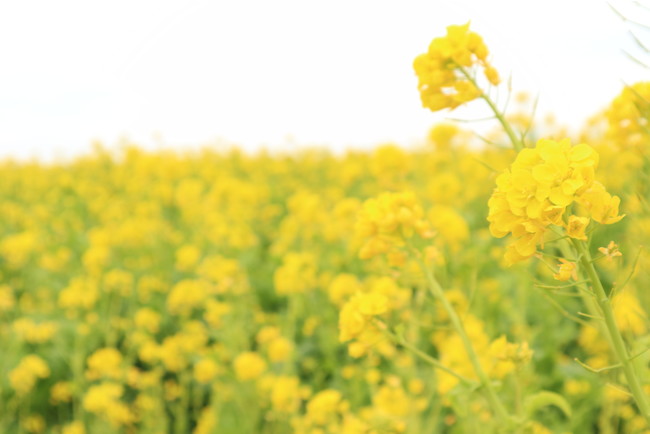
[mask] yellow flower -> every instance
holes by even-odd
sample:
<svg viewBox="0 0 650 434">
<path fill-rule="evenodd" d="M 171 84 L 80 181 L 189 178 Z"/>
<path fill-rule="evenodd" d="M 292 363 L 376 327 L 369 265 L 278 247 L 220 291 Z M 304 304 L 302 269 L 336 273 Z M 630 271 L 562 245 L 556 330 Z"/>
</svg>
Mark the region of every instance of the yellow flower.
<svg viewBox="0 0 650 434">
<path fill-rule="evenodd" d="M 62 381 L 54 384 L 50 391 L 50 400 L 53 404 L 66 403 L 71 401 L 72 397 L 72 385 L 70 382 Z"/>
<path fill-rule="evenodd" d="M 585 231 L 591 220 L 587 217 L 580 217 L 573 215 L 571 215 L 568 220 L 566 227 L 566 231 L 567 235 L 573 238 L 581 240 L 587 240 L 587 235 L 586 237 Z"/>
<path fill-rule="evenodd" d="M 40 433 L 44 431 L 46 426 L 45 425 L 45 421 L 42 416 L 38 415 L 29 415 L 22 420 L 21 423 L 22 428 L 27 432 L 32 433 Z"/>
<path fill-rule="evenodd" d="M 215 361 L 211 359 L 207 358 L 203 358 L 198 362 L 194 365 L 194 377 L 197 382 L 205 384 L 211 382 L 216 376 L 219 372 L 219 367 Z"/>
<path fill-rule="evenodd" d="M 464 218 L 455 210 L 451 207 L 445 206 L 434 206 L 428 213 L 432 226 L 444 241 L 448 245 L 454 250 L 458 250 L 463 242 L 469 238 L 469 228 Z"/>
<path fill-rule="evenodd" d="M 418 236 L 422 238 L 431 238 L 433 234 L 429 223 L 424 217 L 424 212 L 414 193 L 409 191 L 397 193 L 386 192 L 375 198 L 367 200 L 364 204 L 356 225 L 356 235 L 365 242 L 360 251 L 360 259 L 366 259 L 398 249 L 405 245 L 405 240 Z"/>
<path fill-rule="evenodd" d="M 212 407 L 207 407 L 202 410 L 195 428 L 192 434 L 211 434 L 214 432 L 218 422 L 217 413 Z"/>
<path fill-rule="evenodd" d="M 344 302 L 347 297 L 357 292 L 361 291 L 362 287 L 358 279 L 354 274 L 344 273 L 336 276 L 332 281 L 327 288 L 329 298 L 335 305 L 340 306 Z"/>
<path fill-rule="evenodd" d="M 391 416 L 403 417 L 409 414 L 413 409 L 411 400 L 407 395 L 402 387 L 393 387 L 386 385 L 380 387 L 373 397 L 373 404 L 379 408 L 384 413 Z"/>
<path fill-rule="evenodd" d="M 150 333 L 157 333 L 159 329 L 161 317 L 159 313 L 148 307 L 145 307 L 140 309 L 136 312 L 134 321 L 136 326 L 142 329 L 146 330 Z"/>
<path fill-rule="evenodd" d="M 275 379 L 271 390 L 271 401 L 273 409 L 278 412 L 285 413 L 293 413 L 297 411 L 301 402 L 301 396 L 300 383 L 297 377 L 282 376 Z"/>
<path fill-rule="evenodd" d="M 600 247 L 598 248 L 599 252 L 605 256 L 610 262 L 613 258 L 622 256 L 622 252 L 619 251 L 619 247 L 614 241 L 610 241 L 610 242 L 607 247 Z"/>
<path fill-rule="evenodd" d="M 495 86 L 499 84 L 501 80 L 500 79 L 498 72 L 493 66 L 489 65 L 485 68 L 484 73 L 489 82 Z"/>
<path fill-rule="evenodd" d="M 11 287 L 7 285 L 0 285 L 0 313 L 10 311 L 15 305 L 16 300 Z"/>
<path fill-rule="evenodd" d="M 46 378 L 50 376 L 50 369 L 46 362 L 41 358 L 35 355 L 27 355 L 21 360 L 16 368 L 9 372 L 9 379 L 11 386 L 19 396 L 25 395 L 31 391 L 35 385 L 38 379 Z"/>
<path fill-rule="evenodd" d="M 282 337 L 277 337 L 270 342 L 267 349 L 269 360 L 272 362 L 281 362 L 289 360 L 290 357 L 293 351 L 294 346 L 292 342 L 286 338 Z"/>
<path fill-rule="evenodd" d="M 319 425 L 325 425 L 337 412 L 341 406 L 342 400 L 342 395 L 339 391 L 328 389 L 318 393 L 311 398 L 307 405 L 307 415 L 312 423 Z"/>
<path fill-rule="evenodd" d="M 388 299 L 385 295 L 378 293 L 368 293 L 366 294 L 362 294 L 359 299 L 359 310 L 363 315 L 370 316 L 380 315 L 388 311 Z"/>
<path fill-rule="evenodd" d="M 625 332 L 629 332 L 635 336 L 643 336 L 647 331 L 647 316 L 638 299 L 631 291 L 622 291 L 615 296 L 612 302 L 616 322 L 620 329 Z"/>
<path fill-rule="evenodd" d="M 367 321 L 366 317 L 361 312 L 359 308 L 359 297 L 355 296 L 344 305 L 339 315 L 339 332 L 340 330 L 339 338 L 340 342 L 344 342 L 353 339 L 361 334 L 361 332 L 365 329 Z"/>
<path fill-rule="evenodd" d="M 650 82 L 639 82 L 629 86 L 625 86 L 623 90 L 612 102 L 610 106 L 605 112 L 605 117 L 607 121 L 607 127 L 606 137 L 620 149 L 632 148 L 641 149 L 647 145 L 649 136 L 648 129 L 648 120 L 650 112 Z"/>
<path fill-rule="evenodd" d="M 238 355 L 234 362 L 234 368 L 236 376 L 240 381 L 252 380 L 258 378 L 266 369 L 266 363 L 260 355 L 254 352 L 245 352 Z"/>
<path fill-rule="evenodd" d="M 229 313 L 232 309 L 231 305 L 227 303 L 222 302 L 212 299 L 208 299 L 205 305 L 205 312 L 203 316 L 207 323 L 213 328 L 218 328 L 222 326 L 224 322 L 223 317 Z"/>
<path fill-rule="evenodd" d="M 560 262 L 561 262 L 558 273 L 553 274 L 554 279 L 561 281 L 567 281 L 572 278 L 577 279 L 576 268 L 576 263 L 568 261 L 560 257 Z"/>
<path fill-rule="evenodd" d="M 274 272 L 274 284 L 276 293 L 280 295 L 287 295 L 303 293 L 316 287 L 317 283 L 317 272 L 316 261 L 312 254 L 304 252 L 305 253 L 289 253 L 284 256 L 282 265 Z"/>
<path fill-rule="evenodd" d="M 104 348 L 96 351 L 87 359 L 88 369 L 86 373 L 86 377 L 91 380 L 102 378 L 109 378 L 116 379 L 121 378 L 123 374 L 121 366 L 122 362 L 122 355 L 116 348 Z"/>
<path fill-rule="evenodd" d="M 184 245 L 176 251 L 175 255 L 176 259 L 175 268 L 181 271 L 190 271 L 199 261 L 201 257 L 201 252 L 199 248 L 193 245 Z"/>
<path fill-rule="evenodd" d="M 110 422 L 115 427 L 133 424 L 135 420 L 135 416 L 128 406 L 120 400 L 123 394 L 123 386 L 119 384 L 110 382 L 106 382 L 90 387 L 83 398 L 83 408 L 89 412 L 94 413 Z"/>
<path fill-rule="evenodd" d="M 519 153 L 509 169 L 498 176 L 496 180 L 497 185 L 488 203 L 489 211 L 490 232 L 496 237 L 502 237 L 512 233 L 513 238 L 506 250 L 506 261 L 510 264 L 529 258 L 536 252 L 537 245 L 542 243 L 547 228 L 551 225 L 563 225 L 562 218 L 571 204 L 577 203 L 588 213 L 589 217 L 572 215 L 568 216 L 566 228 L 569 236 L 580 239 L 585 239 L 585 230 L 590 218 L 600 223 L 607 224 L 614 223 L 623 217 L 618 215 L 619 198 L 608 194 L 602 185 L 593 179 L 599 156 L 594 149 L 585 144 L 571 146 L 569 139 L 558 141 L 542 139 L 537 142 L 535 149 L 526 148 Z"/>
<path fill-rule="evenodd" d="M 189 315 L 195 309 L 201 307 L 209 295 L 209 284 L 203 280 L 185 279 L 177 283 L 172 289 L 167 298 L 167 307 L 172 314 Z"/>
<path fill-rule="evenodd" d="M 79 421 L 74 421 L 64 426 L 62 430 L 62 434 L 85 434 L 86 432 L 83 422 Z"/>
<path fill-rule="evenodd" d="M 469 30 L 469 23 L 462 25 L 454 25 L 447 27 L 447 36 L 436 38 L 431 42 L 428 52 L 417 56 L 413 64 L 418 80 L 418 86 L 423 107 L 435 111 L 447 108 L 452 109 L 481 96 L 481 92 L 466 76 L 471 73 L 470 68 L 481 66 L 486 78 L 492 85 L 498 85 L 500 81 L 498 73 L 487 61 L 488 50 L 481 37 L 476 33 Z"/>
<path fill-rule="evenodd" d="M 620 197 L 610 195 L 605 189 L 603 185 L 597 182 L 593 182 L 590 189 L 576 199 L 579 204 L 584 206 L 590 213 L 592 218 L 596 221 L 602 224 L 612 224 L 621 220 L 625 215 L 618 215 L 619 211 Z"/>
<path fill-rule="evenodd" d="M 49 321 L 42 322 L 38 324 L 33 322 L 30 318 L 21 318 L 13 322 L 13 329 L 17 336 L 29 343 L 44 343 L 50 341 L 58 330 L 58 327 L 56 323 Z"/>
<path fill-rule="evenodd" d="M 339 316 L 339 339 L 341 343 L 358 337 L 371 326 L 371 321 L 374 316 L 381 315 L 389 311 L 389 299 L 386 295 L 376 291 L 365 293 L 358 293 L 349 300 L 343 307 Z"/>
</svg>

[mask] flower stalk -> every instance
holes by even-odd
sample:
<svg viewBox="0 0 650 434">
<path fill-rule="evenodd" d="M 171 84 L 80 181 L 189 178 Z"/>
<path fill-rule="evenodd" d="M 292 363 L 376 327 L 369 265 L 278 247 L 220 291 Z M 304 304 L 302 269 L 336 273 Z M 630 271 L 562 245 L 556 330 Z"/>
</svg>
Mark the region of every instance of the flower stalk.
<svg viewBox="0 0 650 434">
<path fill-rule="evenodd" d="M 497 394 L 492 383 L 481 365 L 477 354 L 466 332 L 462 322 L 457 313 L 445 295 L 442 288 L 430 269 L 419 256 L 419 252 L 415 252 L 417 261 L 420 268 L 424 274 L 428 283 L 428 287 L 434 298 L 440 302 L 447 313 L 454 328 L 460 337 L 469 359 L 490 404 L 496 416 L 503 425 L 511 425 L 511 419 L 503 403 Z"/>
<path fill-rule="evenodd" d="M 606 293 L 592 261 L 587 245 L 584 241 L 572 239 L 575 248 L 579 255 L 579 261 L 584 273 L 585 273 L 590 281 L 593 291 L 595 300 L 602 313 L 602 316 L 608 333 L 612 351 L 623 369 L 630 391 L 641 413 L 650 425 L 650 404 L 646 395 L 642 388 L 640 380 L 635 363 L 630 355 L 621 333 L 616 323 L 610 299 Z"/>
<path fill-rule="evenodd" d="M 480 90 L 480 96 L 487 104 L 490 108 L 508 136 L 514 148 L 517 152 L 521 151 L 525 147 L 522 141 L 517 136 L 509 122 L 506 120 L 504 116 L 486 92 Z M 480 88 L 473 77 L 463 68 L 459 67 L 460 72 L 478 89 Z"/>
</svg>

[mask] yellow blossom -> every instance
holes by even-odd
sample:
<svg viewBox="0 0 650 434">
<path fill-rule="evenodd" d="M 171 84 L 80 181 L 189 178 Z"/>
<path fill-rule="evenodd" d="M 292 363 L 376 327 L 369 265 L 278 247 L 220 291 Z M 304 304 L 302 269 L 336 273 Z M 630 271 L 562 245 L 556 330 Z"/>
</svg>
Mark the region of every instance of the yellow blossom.
<svg viewBox="0 0 650 434">
<path fill-rule="evenodd" d="M 447 108 L 453 109 L 462 104 L 468 102 L 481 96 L 481 92 L 468 77 L 471 72 L 470 68 L 477 66 L 482 67 L 486 78 L 492 85 L 498 85 L 500 81 L 498 73 L 487 61 L 488 50 L 481 37 L 476 33 L 469 30 L 469 23 L 462 25 L 454 25 L 447 27 L 447 36 L 435 38 L 431 43 L 428 52 L 417 56 L 413 64 L 418 80 L 418 86 L 423 107 L 435 111 Z"/>
<path fill-rule="evenodd" d="M 526 148 L 519 153 L 509 169 L 498 176 L 496 181 L 497 185 L 488 203 L 489 211 L 490 232 L 496 237 L 502 237 L 510 233 L 514 237 L 506 249 L 506 261 L 510 264 L 529 258 L 536 252 L 538 244 L 542 243 L 548 227 L 552 225 L 563 226 L 562 218 L 571 204 L 577 203 L 588 213 L 588 217 L 573 215 L 568 216 L 567 232 L 572 237 L 582 239 L 586 238 L 584 231 L 589 221 L 589 217 L 600 223 L 607 224 L 614 223 L 622 218 L 618 213 L 619 198 L 608 194 L 602 185 L 593 179 L 598 160 L 596 151 L 584 143 L 572 147 L 568 139 L 559 141 L 540 139 L 534 148 Z"/>
<path fill-rule="evenodd" d="M 194 378 L 200 383 L 208 383 L 212 381 L 216 376 L 219 372 L 219 367 L 215 361 L 208 358 L 202 359 L 194 365 Z"/>
<path fill-rule="evenodd" d="M 558 273 L 553 274 L 554 279 L 561 281 L 567 281 L 572 278 L 577 279 L 576 263 L 560 258 L 560 262 L 561 262 Z"/>
<path fill-rule="evenodd" d="M 88 369 L 85 376 L 89 379 L 109 378 L 116 379 L 120 378 L 123 374 L 121 366 L 122 362 L 122 355 L 116 348 L 104 348 L 96 351 L 87 358 Z"/>
<path fill-rule="evenodd" d="M 256 379 L 266 370 L 266 363 L 260 355 L 254 352 L 244 352 L 237 356 L 237 357 L 234 361 L 234 368 L 237 378 L 241 381 Z"/>
<path fill-rule="evenodd" d="M 9 380 L 12 388 L 16 391 L 19 396 L 25 395 L 31 391 L 35 385 L 38 379 L 46 378 L 50 376 L 50 369 L 47 363 L 41 358 L 35 355 L 27 355 L 19 362 L 18 366 L 9 372 Z"/>
</svg>

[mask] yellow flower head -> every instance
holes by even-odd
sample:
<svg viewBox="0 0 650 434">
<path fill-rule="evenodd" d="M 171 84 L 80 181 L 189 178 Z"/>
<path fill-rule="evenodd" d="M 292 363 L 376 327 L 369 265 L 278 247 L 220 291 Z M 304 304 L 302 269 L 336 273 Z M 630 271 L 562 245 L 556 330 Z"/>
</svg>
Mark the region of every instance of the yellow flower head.
<svg viewBox="0 0 650 434">
<path fill-rule="evenodd" d="M 197 382 L 205 384 L 209 383 L 216 377 L 219 372 L 219 367 L 215 361 L 209 358 L 203 358 L 197 362 L 194 366 L 194 377 Z"/>
<path fill-rule="evenodd" d="M 626 86 L 620 94 L 614 99 L 609 107 L 605 112 L 605 116 L 608 124 L 606 133 L 609 139 L 619 148 L 640 148 L 647 145 L 650 134 L 648 128 L 648 122 L 650 118 L 650 82 L 639 82 L 629 86 Z"/>
<path fill-rule="evenodd" d="M 267 365 L 263 358 L 258 353 L 252 352 L 244 352 L 237 356 L 237 357 L 234 361 L 234 369 L 238 380 L 243 381 L 254 379 L 258 378 L 266 369 Z"/>
<path fill-rule="evenodd" d="M 417 235 L 422 238 L 431 238 L 433 234 L 429 223 L 424 217 L 424 211 L 413 192 L 406 191 L 397 193 L 387 192 L 382 194 L 376 198 L 368 199 L 364 204 L 356 226 L 356 234 L 365 241 L 359 253 L 360 258 L 368 259 L 378 255 L 390 253 L 404 245 L 406 239 L 410 239 Z"/>
<path fill-rule="evenodd" d="M 500 81 L 498 72 L 487 62 L 488 50 L 480 35 L 469 30 L 469 23 L 462 25 L 454 25 L 447 27 L 447 36 L 435 38 L 431 43 L 428 52 L 417 56 L 414 62 L 414 67 L 418 80 L 418 86 L 423 107 L 436 111 L 447 108 L 453 109 L 462 104 L 477 98 L 481 95 L 481 91 L 469 77 L 472 67 L 481 66 L 486 79 L 493 85 L 498 85 Z"/>
<path fill-rule="evenodd" d="M 92 380 L 102 378 L 108 378 L 117 379 L 122 376 L 122 371 L 121 367 L 122 361 L 122 355 L 116 348 L 103 348 L 97 350 L 87 358 L 88 369 L 86 372 L 86 377 Z"/>
<path fill-rule="evenodd" d="M 606 257 L 607 257 L 608 261 L 612 261 L 614 259 L 613 258 L 622 256 L 622 252 L 620 252 L 619 247 L 614 241 L 610 241 L 610 242 L 607 247 L 599 247 L 598 249 L 600 253 Z"/>
<path fill-rule="evenodd" d="M 526 148 L 519 153 L 510 168 L 497 177 L 495 190 L 489 200 L 489 213 L 490 231 L 494 237 L 502 237 L 510 233 L 514 238 L 506 250 L 506 261 L 511 264 L 531 257 L 542 242 L 546 230 L 552 225 L 563 226 L 569 236 L 578 239 L 586 239 L 585 230 L 591 219 L 603 224 L 615 223 L 623 217 L 618 215 L 619 198 L 606 192 L 604 186 L 596 181 L 594 173 L 598 163 L 598 155 L 594 149 L 584 143 L 572 147 L 569 139 L 558 141 L 541 138 L 533 149 Z M 574 202 L 589 216 L 566 215 Z"/>
<path fill-rule="evenodd" d="M 568 261 L 560 257 L 560 262 L 561 262 L 558 273 L 553 274 L 554 279 L 561 281 L 567 281 L 572 278 L 576 279 L 577 275 L 576 268 L 576 263 Z"/>
<path fill-rule="evenodd" d="M 9 372 L 9 379 L 11 386 L 20 396 L 25 395 L 31 391 L 39 378 L 47 378 L 50 374 L 50 370 L 48 364 L 41 358 L 32 354 L 26 356 L 19 362 L 18 366 Z"/>
</svg>

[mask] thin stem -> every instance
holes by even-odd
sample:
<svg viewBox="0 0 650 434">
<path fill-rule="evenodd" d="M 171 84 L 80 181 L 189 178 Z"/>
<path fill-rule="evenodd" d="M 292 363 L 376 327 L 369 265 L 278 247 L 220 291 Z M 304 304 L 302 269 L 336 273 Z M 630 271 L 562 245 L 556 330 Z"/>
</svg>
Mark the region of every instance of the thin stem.
<svg viewBox="0 0 650 434">
<path fill-rule="evenodd" d="M 417 348 L 416 346 L 406 341 L 402 336 L 393 333 L 386 329 L 382 331 L 397 343 L 410 351 L 423 360 L 435 367 L 455 377 L 462 382 L 466 384 L 472 384 L 471 380 L 454 371 L 441 363 L 440 361 Z"/>
<path fill-rule="evenodd" d="M 517 136 L 508 122 L 492 100 L 486 93 L 481 90 L 481 97 L 488 105 L 504 129 L 516 151 L 519 152 L 524 148 L 524 144 L 522 142 Z M 478 89 L 480 89 L 475 80 L 465 69 L 459 66 L 459 69 L 464 76 Z"/>
<path fill-rule="evenodd" d="M 603 314 L 605 324 L 610 337 L 612 349 L 619 363 L 621 364 L 631 392 L 641 413 L 650 424 L 650 404 L 647 397 L 642 388 L 636 368 L 626 346 L 621 333 L 616 323 L 610 300 L 604 289 L 590 256 L 589 251 L 585 242 L 577 240 L 572 240 L 576 250 L 581 254 L 580 263 L 584 271 L 590 279 L 594 293 L 594 297 Z"/>
<path fill-rule="evenodd" d="M 419 265 L 427 280 L 428 287 L 435 299 L 439 301 L 447 313 L 455 330 L 458 333 L 475 372 L 478 377 L 482 387 L 485 389 L 487 398 L 498 419 L 505 424 L 509 424 L 511 420 L 505 407 L 498 396 L 489 378 L 483 369 L 471 342 L 457 313 L 446 297 L 442 288 L 430 270 L 422 260 L 416 250 L 415 256 Z"/>
</svg>

